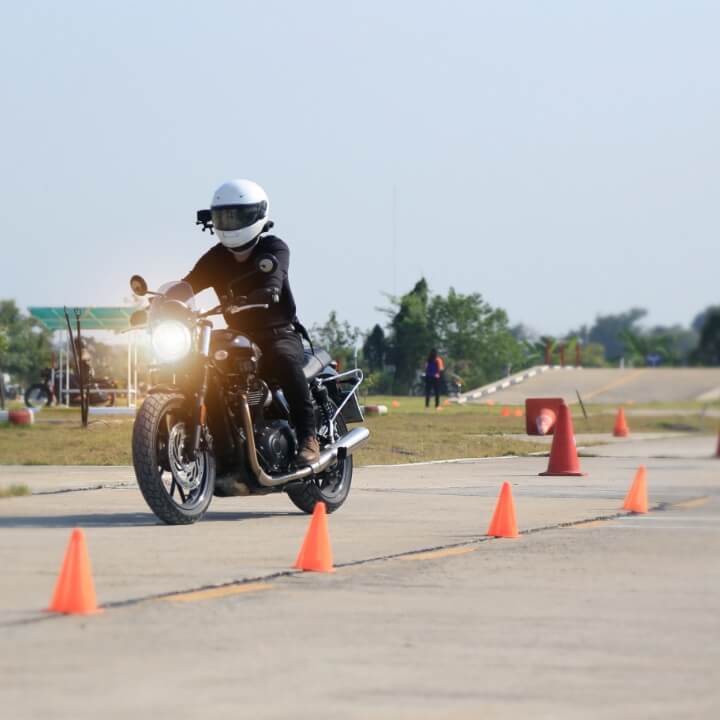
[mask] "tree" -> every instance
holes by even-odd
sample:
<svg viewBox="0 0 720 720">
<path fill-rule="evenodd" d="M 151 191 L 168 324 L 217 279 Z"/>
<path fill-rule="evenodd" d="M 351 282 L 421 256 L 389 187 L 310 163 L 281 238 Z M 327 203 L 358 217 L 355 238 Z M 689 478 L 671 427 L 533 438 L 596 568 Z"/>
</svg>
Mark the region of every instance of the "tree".
<svg viewBox="0 0 720 720">
<path fill-rule="evenodd" d="M 700 339 L 698 345 L 691 358 L 694 363 L 706 365 L 720 365 L 720 308 L 713 308 L 708 311 L 705 316 L 700 335 Z"/>
<path fill-rule="evenodd" d="M 50 363 L 51 351 L 50 334 L 33 318 L 23 316 L 13 300 L 2 300 L 0 304 L 0 332 L 5 338 L 4 349 L 0 354 L 0 369 L 11 374 L 22 383 L 28 384 L 39 379 L 40 371 Z"/>
<path fill-rule="evenodd" d="M 439 345 L 446 352 L 454 370 L 462 377 L 468 387 L 474 387 L 503 376 L 513 369 L 523 365 L 524 355 L 521 344 L 515 338 L 510 329 L 506 312 L 499 308 L 494 308 L 484 301 L 479 292 L 464 296 L 451 288 L 446 298 L 438 295 L 433 297 L 429 307 L 428 317 Z"/>
<path fill-rule="evenodd" d="M 702 332 L 707 316 L 711 313 L 715 311 L 720 311 L 720 305 L 711 305 L 706 308 L 702 311 L 696 315 L 692 322 L 691 327 L 698 335 Z"/>
<path fill-rule="evenodd" d="M 582 363 L 583 367 L 606 367 L 605 354 L 605 350 L 604 346 L 598 343 L 585 343 L 581 345 Z"/>
<path fill-rule="evenodd" d="M 337 319 L 337 314 L 334 310 L 329 313 L 328 320 L 322 325 L 314 324 L 310 331 L 315 347 L 321 347 L 328 351 L 332 357 L 338 361 L 342 368 L 354 367 L 355 353 L 356 344 L 361 334 L 357 327 L 352 327 L 347 321 L 341 322 Z"/>
<path fill-rule="evenodd" d="M 637 324 L 639 320 L 647 315 L 647 310 L 640 308 L 632 308 L 624 313 L 612 315 L 597 316 L 594 324 L 589 330 L 585 327 L 569 333 L 569 336 L 578 336 L 588 343 L 598 343 L 604 346 L 607 359 L 614 362 L 623 356 L 624 347 L 619 335 L 625 330 L 637 333 L 641 331 Z"/>
<path fill-rule="evenodd" d="M 400 387 L 405 390 L 413 383 L 424 358 L 437 341 L 437 337 L 432 328 L 428 318 L 429 288 L 426 280 L 422 277 L 411 291 L 398 300 L 392 299 L 397 308 L 396 312 L 392 308 L 383 310 L 391 317 L 390 325 L 391 341 L 390 359 L 395 366 L 395 378 Z"/>
<path fill-rule="evenodd" d="M 656 356 L 661 364 L 674 366 L 682 364 L 687 361 L 691 346 L 697 342 L 695 332 L 679 326 L 664 327 L 660 325 L 648 330 L 639 330 L 635 331 L 628 329 L 623 330 L 620 335 L 624 348 L 624 356 L 632 365 L 646 365 L 650 356 Z"/>
<path fill-rule="evenodd" d="M 655 326 L 648 331 L 648 336 L 652 339 L 657 338 L 661 344 L 667 347 L 667 362 L 676 365 L 685 364 L 688 360 L 690 355 L 699 342 L 699 332 L 691 328 L 686 328 L 680 325 L 674 325 L 672 326 Z"/>
<path fill-rule="evenodd" d="M 8 347 L 7 332 L 0 327 L 0 409 L 5 409 L 6 394 L 3 365 L 3 359 Z"/>
<path fill-rule="evenodd" d="M 371 373 L 383 370 L 385 365 L 385 359 L 388 351 L 388 347 L 383 329 L 379 324 L 376 324 L 366 338 L 362 350 L 363 357 L 368 369 Z"/>
</svg>

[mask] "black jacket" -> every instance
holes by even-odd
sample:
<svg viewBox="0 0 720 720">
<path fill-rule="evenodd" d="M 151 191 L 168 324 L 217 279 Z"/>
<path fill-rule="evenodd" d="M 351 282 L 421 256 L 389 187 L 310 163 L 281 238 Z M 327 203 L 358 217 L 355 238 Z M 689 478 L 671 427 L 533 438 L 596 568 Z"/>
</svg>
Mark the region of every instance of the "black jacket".
<svg viewBox="0 0 720 720">
<path fill-rule="evenodd" d="M 213 288 L 224 307 L 232 304 L 234 298 L 242 296 L 250 296 L 253 291 L 264 289 L 273 289 L 279 293 L 279 302 L 271 305 L 268 310 L 251 310 L 233 315 L 225 313 L 225 319 L 229 327 L 245 331 L 260 330 L 264 328 L 277 327 L 291 323 L 296 318 L 296 306 L 288 280 L 289 258 L 290 253 L 287 245 L 279 238 L 273 235 L 262 235 L 249 258 L 242 262 L 238 262 L 232 252 L 219 243 L 202 256 L 188 275 L 183 280 L 191 285 L 194 292 L 198 293 L 209 287 Z M 267 274 L 257 272 L 244 279 L 239 279 L 254 268 L 255 258 L 262 253 L 271 253 L 278 259 L 278 266 L 274 273 Z"/>
</svg>

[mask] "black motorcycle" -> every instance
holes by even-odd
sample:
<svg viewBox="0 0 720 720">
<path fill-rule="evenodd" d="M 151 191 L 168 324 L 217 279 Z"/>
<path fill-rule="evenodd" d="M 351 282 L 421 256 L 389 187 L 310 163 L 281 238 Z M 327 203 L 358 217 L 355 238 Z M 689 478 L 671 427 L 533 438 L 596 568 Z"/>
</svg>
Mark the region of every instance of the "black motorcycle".
<svg viewBox="0 0 720 720">
<path fill-rule="evenodd" d="M 142 495 L 157 517 L 169 524 L 190 524 L 202 518 L 214 496 L 237 496 L 286 492 L 298 508 L 310 514 L 318 501 L 324 502 L 329 513 L 340 507 L 349 495 L 353 469 L 352 452 L 367 441 L 370 433 L 364 426 L 348 431 L 347 423 L 364 421 L 355 394 L 364 377 L 359 369 L 339 374 L 333 367 L 326 351 L 306 352 L 304 371 L 313 397 L 320 450 L 320 460 L 309 466 L 296 466 L 298 442 L 284 393 L 272 377 L 264 375 L 261 350 L 246 334 L 229 328 L 214 330 L 209 317 L 223 313 L 234 315 L 253 309 L 267 309 L 269 304 L 247 304 L 246 298 L 236 298 L 231 305 L 200 312 L 195 309 L 192 288 L 185 282 L 170 283 L 158 292 L 149 292 L 142 277 L 135 275 L 130 284 L 136 296 L 152 295 L 148 309 L 134 312 L 130 325 L 150 329 L 152 349 L 159 363 L 152 368 L 149 392 L 135 419 L 132 442 L 133 466 Z M 271 255 L 259 256 L 252 271 L 270 273 L 277 269 L 277 259 Z"/>
<path fill-rule="evenodd" d="M 76 375 L 73 371 L 69 376 L 69 394 L 65 386 L 64 376 L 56 369 L 53 375 L 52 368 L 45 368 L 41 373 L 42 382 L 29 386 L 25 392 L 24 399 L 26 406 L 30 408 L 40 408 L 61 402 L 73 406 L 80 406 L 80 386 Z M 89 391 L 89 404 L 95 406 L 113 406 L 116 401 L 117 382 L 111 378 L 107 377 L 96 378 L 88 373 L 84 382 Z"/>
</svg>

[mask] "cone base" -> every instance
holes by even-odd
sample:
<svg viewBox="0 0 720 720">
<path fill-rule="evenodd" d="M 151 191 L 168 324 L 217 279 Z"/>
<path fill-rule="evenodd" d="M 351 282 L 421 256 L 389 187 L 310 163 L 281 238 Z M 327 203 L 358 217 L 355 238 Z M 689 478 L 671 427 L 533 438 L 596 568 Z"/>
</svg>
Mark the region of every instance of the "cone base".
<svg viewBox="0 0 720 720">
<path fill-rule="evenodd" d="M 582 472 L 562 471 L 554 472 L 546 471 L 538 474 L 540 476 L 571 476 L 578 477 L 587 476 L 587 473 Z"/>
<path fill-rule="evenodd" d="M 629 432 L 614 432 L 613 435 L 614 437 L 623 438 L 624 438 L 629 436 Z"/>
<path fill-rule="evenodd" d="M 67 611 L 57 610 L 50 608 L 46 608 L 44 612 L 56 614 L 69 615 L 95 615 L 104 613 L 104 608 L 98 608 L 93 610 L 81 611 Z"/>
</svg>

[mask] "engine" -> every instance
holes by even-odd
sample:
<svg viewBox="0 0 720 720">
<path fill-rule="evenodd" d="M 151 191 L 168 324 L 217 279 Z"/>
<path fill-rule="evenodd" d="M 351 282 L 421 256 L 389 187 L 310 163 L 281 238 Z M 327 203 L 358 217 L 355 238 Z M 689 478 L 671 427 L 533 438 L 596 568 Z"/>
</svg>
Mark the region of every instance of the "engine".
<svg viewBox="0 0 720 720">
<path fill-rule="evenodd" d="M 255 429 L 255 441 L 258 453 L 263 462 L 266 472 L 271 473 L 285 472 L 288 468 L 291 460 L 295 455 L 297 448 L 297 442 L 295 434 L 287 421 L 281 420 L 275 420 Z"/>
</svg>

